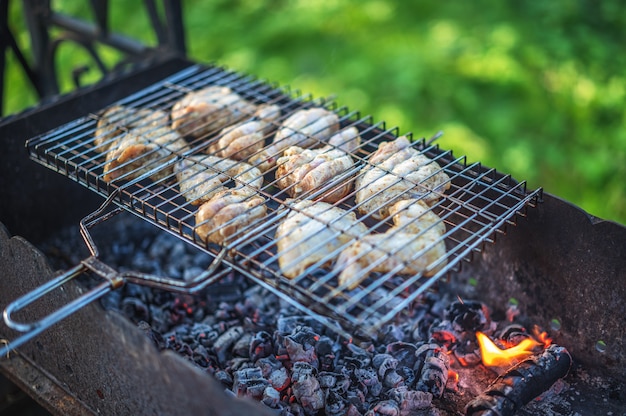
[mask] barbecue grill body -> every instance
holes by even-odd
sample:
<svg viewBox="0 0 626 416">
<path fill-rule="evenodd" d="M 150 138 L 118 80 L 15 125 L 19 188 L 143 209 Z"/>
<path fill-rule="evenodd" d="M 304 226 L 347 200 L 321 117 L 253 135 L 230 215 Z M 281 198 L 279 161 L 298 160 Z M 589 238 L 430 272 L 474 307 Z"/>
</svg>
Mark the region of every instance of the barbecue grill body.
<svg viewBox="0 0 626 416">
<path fill-rule="evenodd" d="M 620 377 L 626 377 L 624 342 L 626 307 L 626 228 L 615 223 L 592 219 L 581 209 L 545 193 L 544 200 L 504 236 L 499 234 L 496 245 L 489 245 L 458 273 L 451 277 L 453 282 L 476 278 L 479 284 L 466 294 L 491 305 L 504 305 L 514 297 L 531 320 L 546 327 L 557 318 L 562 329 L 551 332 L 557 342 L 569 349 L 576 360 L 588 368 Z M 115 313 L 106 312 L 96 305 L 90 305 L 21 348 L 21 354 L 12 360 L 0 361 L 2 371 L 56 412 L 67 414 L 63 406 L 108 414 L 166 413 L 173 408 L 180 413 L 195 414 L 217 408 L 222 414 L 238 412 L 237 407 L 250 405 L 226 396 L 216 384 L 173 354 L 156 352 L 138 329 Z M 94 111 L 190 64 L 182 60 L 173 60 L 158 66 L 142 69 L 89 89 L 78 91 L 71 96 L 14 117 L 0 125 L 0 138 L 4 150 L 0 155 L 1 201 L 0 218 L 10 233 L 25 238 L 0 238 L 0 269 L 2 273 L 0 300 L 2 308 L 27 290 L 45 282 L 52 275 L 43 258 L 28 242 L 38 243 L 67 225 L 76 223 L 100 204 L 101 198 L 81 186 L 30 161 L 24 147 L 25 140 L 89 111 Z M 46 400 L 36 386 L 45 384 L 58 387 L 74 402 L 66 404 L 51 387 Z M 53 296 L 32 313 L 43 313 L 72 293 L 64 292 Z M 0 338 L 12 339 L 15 335 L 0 323 Z M 595 347 L 598 340 L 607 343 L 606 351 L 601 352 Z M 81 288 L 72 282 L 68 292 L 80 293 Z M 163 380 L 163 387 L 154 387 Z"/>
</svg>

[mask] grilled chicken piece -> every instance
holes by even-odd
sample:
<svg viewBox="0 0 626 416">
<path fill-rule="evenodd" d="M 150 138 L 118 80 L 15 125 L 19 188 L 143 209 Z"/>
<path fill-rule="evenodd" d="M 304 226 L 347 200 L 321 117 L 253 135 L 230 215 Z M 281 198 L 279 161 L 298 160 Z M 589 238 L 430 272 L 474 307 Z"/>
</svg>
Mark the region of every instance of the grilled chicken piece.
<svg viewBox="0 0 626 416">
<path fill-rule="evenodd" d="M 353 158 L 346 152 L 353 152 L 360 144 L 360 137 L 358 131 L 354 126 L 339 132 L 329 139 L 329 145 L 316 149 L 306 149 L 296 146 L 289 147 L 278 160 L 276 173 L 277 185 L 280 189 L 284 189 L 292 198 L 296 198 L 321 187 L 338 178 L 343 174 L 349 171 L 354 165 Z M 332 189 L 326 191 L 316 200 L 328 202 L 337 202 L 349 193 L 352 185 L 352 177 L 341 180 L 338 184 L 332 184 Z"/>
<path fill-rule="evenodd" d="M 226 244 L 251 225 L 265 217 L 267 212 L 264 197 L 251 195 L 241 189 L 223 190 L 213 195 L 211 199 L 200 206 L 195 216 L 196 226 L 196 232 L 204 241 L 220 244 Z"/>
<path fill-rule="evenodd" d="M 297 202 L 286 200 L 291 210 L 284 221 L 279 224 L 275 236 L 279 266 L 285 276 L 292 279 L 303 273 L 308 266 L 325 259 L 325 263 L 331 263 L 337 255 L 339 250 L 357 236 L 367 233 L 367 227 L 358 220 L 353 212 L 349 212 L 327 203 L 308 200 Z"/>
<path fill-rule="evenodd" d="M 337 115 L 331 111 L 323 108 L 310 108 L 312 109 L 299 110 L 287 118 L 276 133 L 271 144 L 260 152 L 252 156 L 248 161 L 252 164 L 259 167 L 264 173 L 276 165 L 277 160 L 282 154 L 284 150 L 292 146 L 298 146 L 304 148 L 313 147 L 326 140 L 339 129 L 339 119 Z"/>
<path fill-rule="evenodd" d="M 151 174 L 150 178 L 155 181 L 168 177 L 173 172 L 172 165 L 166 163 L 176 158 L 176 153 L 184 150 L 187 146 L 186 141 L 175 131 L 167 127 L 158 127 L 144 126 L 136 128 L 125 133 L 112 142 L 106 155 L 103 180 L 109 182 L 123 177 L 124 180 L 132 180 L 148 172 L 158 168 L 158 170 Z"/>
<path fill-rule="evenodd" d="M 209 155 L 197 155 L 184 158 L 178 161 L 175 166 L 175 171 L 181 193 L 192 205 L 200 205 L 212 199 L 214 195 L 229 189 L 222 184 L 233 178 L 235 185 L 231 190 L 235 190 L 243 196 L 248 196 L 253 194 L 261 188 L 263 181 L 263 176 L 260 170 L 246 163 Z"/>
<path fill-rule="evenodd" d="M 392 216 L 394 225 L 387 232 L 379 234 L 370 234 L 354 242 L 340 253 L 334 268 L 339 274 L 339 284 L 353 289 L 372 272 L 391 273 L 402 275 L 415 275 L 422 272 L 424 276 L 432 276 L 446 264 L 446 247 L 443 239 L 446 229 L 442 219 L 434 213 L 430 209 L 423 201 L 415 199 L 402 200 L 391 206 L 388 213 Z M 422 250 L 427 250 L 416 257 Z M 441 262 L 436 265 L 432 264 L 437 261 Z"/>
<path fill-rule="evenodd" d="M 257 107 L 226 86 L 210 86 L 200 90 L 189 93 L 174 105 L 171 112 L 172 128 L 177 130 L 182 135 L 186 135 L 197 138 L 237 122 L 253 114 Z"/>
<path fill-rule="evenodd" d="M 276 105 L 269 105 L 265 104 L 259 106 L 252 120 L 242 122 L 234 126 L 225 127 L 220 133 L 216 142 L 209 147 L 208 151 L 218 156 L 226 158 L 230 158 L 238 160 L 245 160 L 263 148 L 265 144 L 265 136 L 272 128 L 272 123 L 280 117 L 280 107 Z"/>
<path fill-rule="evenodd" d="M 98 147 L 98 151 L 103 152 L 107 151 L 114 142 L 112 139 L 123 134 L 128 131 L 135 128 L 154 128 L 162 126 L 167 126 L 169 123 L 169 115 L 165 112 L 160 110 L 140 109 L 117 105 L 106 110 L 101 116 L 97 123 L 95 134 L 94 144 Z"/>
<path fill-rule="evenodd" d="M 389 205 L 396 201 L 415 198 L 424 200 L 429 206 L 440 198 L 440 194 L 450 188 L 450 179 L 438 164 L 412 147 L 410 142 L 404 135 L 393 141 L 380 143 L 378 150 L 372 154 L 368 165 L 361 170 L 355 182 L 356 190 L 356 201 L 360 214 L 371 214 L 374 219 L 382 219 L 389 216 Z"/>
</svg>

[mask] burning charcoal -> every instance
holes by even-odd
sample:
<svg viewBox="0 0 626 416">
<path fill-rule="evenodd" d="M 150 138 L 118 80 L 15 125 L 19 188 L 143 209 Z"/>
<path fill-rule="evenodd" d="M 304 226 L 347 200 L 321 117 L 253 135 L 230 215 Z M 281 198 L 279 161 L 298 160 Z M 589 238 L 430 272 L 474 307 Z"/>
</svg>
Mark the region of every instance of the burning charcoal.
<svg viewBox="0 0 626 416">
<path fill-rule="evenodd" d="M 572 364 L 571 356 L 565 348 L 555 345 L 551 345 L 540 354 L 531 357 L 521 362 L 496 379 L 487 389 L 487 390 L 469 403 L 466 408 L 466 416 L 504 416 L 513 415 L 523 406 L 548 389 L 558 380 L 566 376 Z"/>
<path fill-rule="evenodd" d="M 304 409 L 307 414 L 314 414 L 324 407 L 324 396 L 316 377 L 316 369 L 311 365 L 305 362 L 295 362 L 292 369 L 292 388 L 294 396 Z"/>
<path fill-rule="evenodd" d="M 315 345 L 315 351 L 317 355 L 319 363 L 319 371 L 329 371 L 333 369 L 336 364 L 335 343 L 332 339 L 327 336 L 323 335 L 319 339 Z"/>
<path fill-rule="evenodd" d="M 383 387 L 377 375 L 375 370 L 371 368 L 359 368 L 354 370 L 354 375 L 356 380 L 359 384 L 366 395 L 368 394 L 374 397 L 378 397 L 382 391 Z"/>
<path fill-rule="evenodd" d="M 403 331 L 401 327 L 394 324 L 390 324 L 380 331 L 381 338 L 379 342 L 385 345 L 404 340 L 405 336 Z"/>
<path fill-rule="evenodd" d="M 414 414 L 419 411 L 432 408 L 432 399 L 433 397 L 431 393 L 420 391 L 410 390 L 405 386 L 400 386 L 400 387 L 390 390 L 388 394 L 389 398 L 396 402 L 398 405 L 401 416 Z"/>
<path fill-rule="evenodd" d="M 358 411 L 359 413 L 363 413 L 367 411 L 366 400 L 364 393 L 359 389 L 355 387 L 351 386 L 348 390 L 345 395 L 347 402 L 354 406 Z"/>
<path fill-rule="evenodd" d="M 447 382 L 450 365 L 448 355 L 436 344 L 426 344 L 417 349 L 416 353 L 418 360 L 415 371 L 417 378 L 416 389 L 420 391 L 429 392 L 433 394 L 433 396 L 438 398 L 442 396 Z M 420 357 L 422 360 L 420 363 Z"/>
<path fill-rule="evenodd" d="M 351 342 L 345 345 L 351 354 L 345 357 L 346 362 L 352 363 L 355 367 L 360 368 L 365 368 L 371 364 L 371 354 L 364 349 Z"/>
<path fill-rule="evenodd" d="M 405 366 L 411 368 L 415 367 L 417 346 L 415 344 L 403 342 L 394 342 L 396 343 L 389 344 L 386 349 L 387 353 L 389 354 L 397 360 L 399 366 Z"/>
<path fill-rule="evenodd" d="M 319 364 L 315 350 L 315 345 L 320 336 L 313 332 L 311 328 L 307 327 L 296 327 L 293 332 L 284 339 L 285 347 L 291 361 L 296 362 L 300 361 L 308 363 L 317 368 Z"/>
<path fill-rule="evenodd" d="M 377 403 L 369 410 L 365 414 L 365 416 L 400 416 L 400 410 L 398 405 L 395 401 L 391 400 L 386 400 Z"/>
<path fill-rule="evenodd" d="M 282 392 L 284 390 L 289 386 L 291 382 L 291 378 L 290 378 L 286 368 L 282 367 L 275 370 L 270 373 L 268 380 L 273 387 L 277 390 Z"/>
<path fill-rule="evenodd" d="M 213 348 L 215 351 L 220 362 L 221 363 L 225 363 L 228 355 L 232 346 L 239 340 L 243 333 L 243 328 L 240 326 L 233 326 L 224 332 L 214 343 Z"/>
<path fill-rule="evenodd" d="M 253 335 L 249 333 L 243 333 L 239 339 L 235 343 L 232 349 L 232 355 L 246 358 L 250 358 L 249 351 L 250 353 L 250 346 Z"/>
<path fill-rule="evenodd" d="M 480 302 L 474 301 L 457 301 L 452 303 L 444 310 L 444 319 L 451 322 L 455 331 L 459 334 L 469 333 L 473 334 L 477 331 L 488 332 L 491 327 L 491 323 L 486 306 Z"/>
<path fill-rule="evenodd" d="M 325 401 L 324 411 L 326 416 L 340 415 L 344 415 L 346 409 L 347 403 L 345 399 L 341 395 L 334 391 L 331 390 L 326 392 Z"/>
<path fill-rule="evenodd" d="M 260 368 L 264 377 L 268 377 L 272 371 L 282 368 L 283 366 L 281 362 L 277 360 L 275 356 L 271 355 L 271 356 L 261 358 L 255 361 L 255 365 Z"/>
<path fill-rule="evenodd" d="M 398 366 L 398 362 L 395 358 L 388 354 L 378 354 L 373 357 L 372 362 L 374 366 L 378 371 L 378 374 L 382 379 L 388 371 L 394 369 Z"/>
<path fill-rule="evenodd" d="M 258 400 L 262 399 L 265 389 L 269 386 L 269 382 L 262 377 L 261 368 L 256 367 L 239 370 L 234 373 L 233 384 L 232 390 L 238 397 L 251 397 Z"/>
<path fill-rule="evenodd" d="M 406 366 L 397 366 L 399 367 L 395 370 L 399 376 L 403 378 L 403 384 L 407 386 L 411 386 L 414 384 L 416 377 L 415 378 L 415 373 L 413 369 Z"/>
<path fill-rule="evenodd" d="M 233 385 L 233 379 L 229 373 L 223 370 L 219 370 L 214 373 L 214 377 L 219 381 L 226 387 L 230 389 Z"/>
<path fill-rule="evenodd" d="M 264 389 L 261 401 L 266 405 L 271 408 L 278 408 L 280 400 L 280 393 L 276 389 L 271 386 L 268 386 Z"/>
<path fill-rule="evenodd" d="M 293 313 L 290 315 L 282 315 L 278 317 L 276 324 L 278 332 L 285 334 L 289 334 L 293 332 L 298 326 L 305 326 L 311 328 L 315 332 L 319 334 L 323 333 L 324 331 L 323 325 L 315 319 L 309 316 L 295 315 Z"/>
<path fill-rule="evenodd" d="M 249 350 L 248 354 L 251 360 L 255 361 L 261 358 L 267 357 L 271 355 L 274 349 L 271 335 L 265 331 L 259 331 L 250 339 Z"/>
<path fill-rule="evenodd" d="M 513 324 L 504 328 L 500 333 L 499 338 L 511 345 L 517 345 L 523 340 L 530 337 L 530 334 L 527 333 L 525 328 L 518 324 Z"/>
</svg>

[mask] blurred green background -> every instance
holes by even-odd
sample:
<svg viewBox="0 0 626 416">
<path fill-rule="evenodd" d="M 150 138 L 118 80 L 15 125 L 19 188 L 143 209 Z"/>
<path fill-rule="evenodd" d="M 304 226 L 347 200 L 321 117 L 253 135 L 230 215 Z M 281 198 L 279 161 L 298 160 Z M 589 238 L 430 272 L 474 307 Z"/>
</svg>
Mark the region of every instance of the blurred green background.
<svg viewBox="0 0 626 416">
<path fill-rule="evenodd" d="M 619 0 L 504 2 L 496 0 L 459 1 L 305 0 L 183 0 L 183 5 L 189 57 L 200 62 L 214 62 L 319 96 L 336 95 L 338 103 L 363 112 L 418 137 L 430 137 L 441 129 L 444 133 L 438 144 L 460 154 L 528 182 L 530 188 L 543 187 L 546 191 L 575 203 L 593 215 L 626 224 L 626 50 L 626 15 Z M 111 24 L 114 30 L 152 45 L 156 42 L 141 2 L 110 0 Z M 8 62 L 5 113 L 13 113 L 36 103 L 36 98 L 11 55 Z M 67 77 L 62 84 L 63 92 L 73 88 L 69 76 L 71 69 L 90 60 L 79 47 L 64 44 L 59 51 L 57 66 Z M 21 47 L 29 47 L 19 2 L 10 6 L 10 26 Z M 87 1 L 53 2 L 54 8 L 82 18 L 93 19 Z M 100 50 L 108 64 L 114 64 L 121 56 L 103 46 Z M 84 79 L 94 83 L 100 75 L 94 68 Z"/>
</svg>

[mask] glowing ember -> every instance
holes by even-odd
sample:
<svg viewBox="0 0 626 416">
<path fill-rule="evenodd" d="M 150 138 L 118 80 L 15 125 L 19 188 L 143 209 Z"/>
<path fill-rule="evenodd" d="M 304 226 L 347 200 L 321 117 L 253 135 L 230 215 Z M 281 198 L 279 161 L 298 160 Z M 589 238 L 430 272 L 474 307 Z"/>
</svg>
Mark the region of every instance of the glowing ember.
<svg viewBox="0 0 626 416">
<path fill-rule="evenodd" d="M 483 364 L 486 366 L 495 367 L 501 367 L 510 366 L 523 359 L 533 354 L 533 350 L 537 347 L 545 345 L 531 338 L 527 338 L 523 340 L 518 344 L 510 348 L 505 349 L 501 349 L 490 340 L 488 336 L 478 331 L 476 335 L 479 345 Z"/>
</svg>

